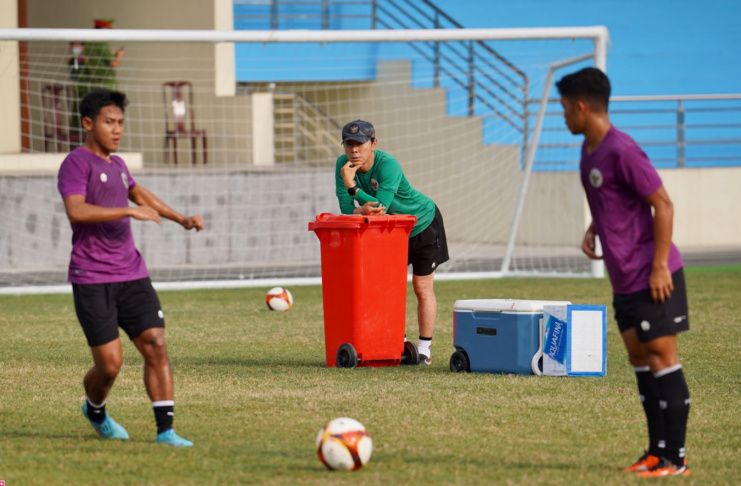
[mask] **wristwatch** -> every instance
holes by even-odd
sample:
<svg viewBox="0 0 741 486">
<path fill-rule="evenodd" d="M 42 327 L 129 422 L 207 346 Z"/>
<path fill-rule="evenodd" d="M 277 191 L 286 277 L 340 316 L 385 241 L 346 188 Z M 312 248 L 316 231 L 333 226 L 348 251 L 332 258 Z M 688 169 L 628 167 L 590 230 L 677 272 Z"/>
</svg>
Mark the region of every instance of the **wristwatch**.
<svg viewBox="0 0 741 486">
<path fill-rule="evenodd" d="M 359 191 L 359 187 L 357 184 L 347 189 L 349 195 L 353 197 L 355 196 L 355 194 Z"/>
</svg>

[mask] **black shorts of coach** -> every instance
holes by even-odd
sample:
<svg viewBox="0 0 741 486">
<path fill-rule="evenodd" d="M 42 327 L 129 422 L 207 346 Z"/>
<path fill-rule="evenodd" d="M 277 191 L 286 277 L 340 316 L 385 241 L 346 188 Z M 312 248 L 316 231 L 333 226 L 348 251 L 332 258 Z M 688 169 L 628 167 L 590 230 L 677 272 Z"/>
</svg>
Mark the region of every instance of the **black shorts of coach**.
<svg viewBox="0 0 741 486">
<path fill-rule="evenodd" d="M 434 219 L 427 228 L 420 233 L 409 239 L 408 248 L 408 264 L 412 265 L 413 274 L 419 276 L 426 276 L 432 274 L 439 265 L 449 260 L 447 243 L 442 215 L 436 206 Z"/>
<path fill-rule="evenodd" d="M 125 282 L 97 284 L 72 284 L 75 308 L 79 321 L 90 347 L 100 346 L 119 338 L 118 326 L 124 330 L 130 339 L 134 339 L 148 328 L 165 327 L 164 315 L 157 295 L 149 278 Z"/>
<path fill-rule="evenodd" d="M 654 302 L 649 289 L 629 294 L 615 294 L 613 300 L 613 306 L 615 310 L 615 318 L 621 333 L 631 328 L 635 328 L 640 342 L 647 342 L 663 336 L 672 335 L 689 330 L 688 304 L 683 269 L 678 269 L 672 276 L 674 289 L 669 299 L 661 303 Z"/>
</svg>

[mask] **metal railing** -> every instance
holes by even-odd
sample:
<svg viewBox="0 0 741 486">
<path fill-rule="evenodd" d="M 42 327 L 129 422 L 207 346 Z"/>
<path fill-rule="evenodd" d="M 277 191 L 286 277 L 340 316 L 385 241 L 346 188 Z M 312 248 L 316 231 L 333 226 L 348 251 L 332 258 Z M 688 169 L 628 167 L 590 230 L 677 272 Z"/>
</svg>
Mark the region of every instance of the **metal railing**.
<svg viewBox="0 0 741 486">
<path fill-rule="evenodd" d="M 370 20 L 369 0 L 234 0 L 232 4 L 235 8 L 234 21 L 243 28 L 253 28 L 264 29 L 267 23 L 272 30 L 285 29 L 320 29 L 325 30 L 332 29 L 339 21 L 355 19 Z"/>
<path fill-rule="evenodd" d="M 326 166 L 328 161 L 333 162 L 337 155 L 339 144 L 339 136 L 341 125 L 315 105 L 297 92 L 294 96 L 294 103 L 297 129 L 296 136 L 297 160 L 311 166 Z"/>
<path fill-rule="evenodd" d="M 274 96 L 275 118 L 275 131 L 276 161 L 280 163 L 297 163 L 307 166 L 326 166 L 336 158 L 339 141 L 340 124 L 314 104 L 299 93 L 291 92 L 276 92 Z"/>
<path fill-rule="evenodd" d="M 466 101 L 465 111 L 468 116 L 483 114 L 502 122 L 523 136 L 523 145 L 526 140 L 528 119 L 527 114 L 529 83 L 527 75 L 502 55 L 487 41 L 453 41 L 449 42 L 420 42 L 407 44 L 432 67 L 433 87 L 445 85 L 450 89 L 460 89 L 465 93 Z M 369 22 L 362 28 L 379 29 L 462 29 L 462 25 L 429 0 L 235 0 L 235 25 L 239 28 L 246 28 L 269 25 L 271 29 L 303 28 L 310 29 L 330 29 L 342 27 L 343 21 Z"/>
<path fill-rule="evenodd" d="M 610 99 L 610 117 L 613 124 L 630 135 L 643 149 L 657 168 L 686 168 L 733 166 L 741 166 L 741 93 L 729 94 L 615 96 Z M 581 138 L 571 136 L 563 123 L 562 112 L 558 98 L 549 99 L 545 124 L 535 161 L 534 170 L 574 170 L 578 168 Z M 528 115 L 532 121 L 537 114 L 535 108 L 540 101 L 532 99 L 529 103 Z"/>
<path fill-rule="evenodd" d="M 529 84 L 526 74 L 505 58 L 485 41 L 460 41 L 443 43 L 437 42 L 411 44 L 412 48 L 433 66 L 434 87 L 439 87 L 443 78 L 467 92 L 467 116 L 475 116 L 478 107 L 487 112 L 492 113 L 519 132 L 524 134 L 526 130 L 526 112 Z M 410 0 L 373 0 L 372 28 L 403 29 L 461 29 L 463 26 L 429 0 L 424 0 L 415 2 Z"/>
</svg>

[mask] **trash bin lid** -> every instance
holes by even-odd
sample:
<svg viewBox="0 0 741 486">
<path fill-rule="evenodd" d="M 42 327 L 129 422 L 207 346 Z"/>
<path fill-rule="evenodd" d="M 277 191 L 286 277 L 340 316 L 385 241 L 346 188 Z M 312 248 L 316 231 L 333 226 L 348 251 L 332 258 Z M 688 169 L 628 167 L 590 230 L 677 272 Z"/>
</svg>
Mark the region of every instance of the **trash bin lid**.
<svg viewBox="0 0 741 486">
<path fill-rule="evenodd" d="M 544 305 L 567 305 L 572 302 L 566 301 L 523 300 L 509 299 L 475 299 L 471 300 L 457 300 L 454 305 L 454 311 L 476 311 L 493 312 L 516 313 L 542 313 Z"/>
<path fill-rule="evenodd" d="M 340 215 L 329 213 L 322 213 L 317 215 L 315 221 L 308 222 L 308 231 L 315 231 L 318 229 L 358 229 L 364 227 L 396 227 L 409 228 L 413 227 L 416 222 L 416 217 L 412 215 Z"/>
</svg>

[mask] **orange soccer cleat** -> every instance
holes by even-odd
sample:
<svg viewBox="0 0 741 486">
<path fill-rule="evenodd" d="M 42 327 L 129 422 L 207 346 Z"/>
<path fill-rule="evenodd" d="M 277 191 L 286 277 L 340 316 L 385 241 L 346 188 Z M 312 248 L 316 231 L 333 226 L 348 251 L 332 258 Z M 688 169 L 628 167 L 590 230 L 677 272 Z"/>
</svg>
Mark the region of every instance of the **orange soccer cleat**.
<svg viewBox="0 0 741 486">
<path fill-rule="evenodd" d="M 624 472 L 639 472 L 646 471 L 657 465 L 660 461 L 660 457 L 651 454 L 646 450 L 643 455 L 634 463 L 630 466 L 623 469 Z"/>
<path fill-rule="evenodd" d="M 685 459 L 684 463 L 680 466 L 675 465 L 670 461 L 664 458 L 661 458 L 658 464 L 645 471 L 637 472 L 637 476 L 648 478 L 653 477 L 676 476 L 690 476 L 691 472 Z"/>
</svg>

